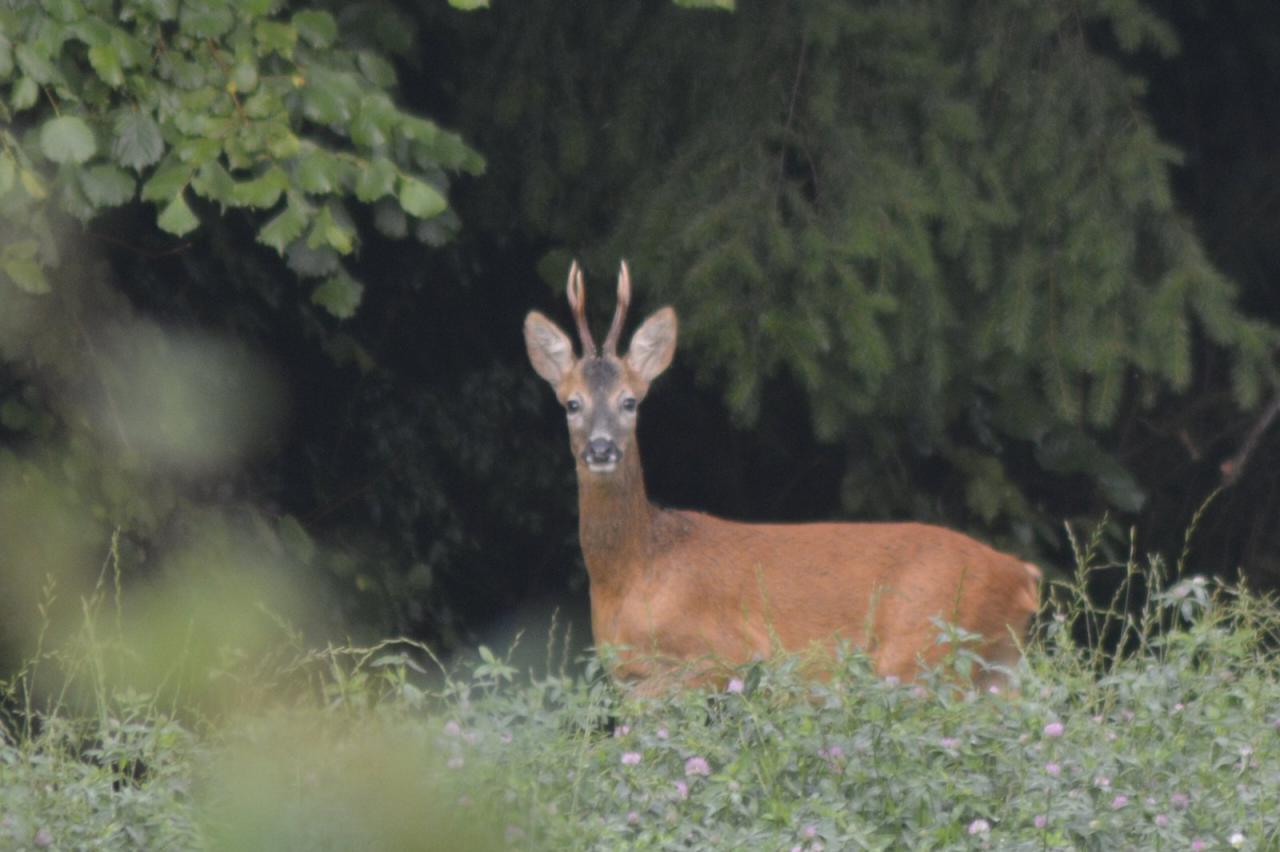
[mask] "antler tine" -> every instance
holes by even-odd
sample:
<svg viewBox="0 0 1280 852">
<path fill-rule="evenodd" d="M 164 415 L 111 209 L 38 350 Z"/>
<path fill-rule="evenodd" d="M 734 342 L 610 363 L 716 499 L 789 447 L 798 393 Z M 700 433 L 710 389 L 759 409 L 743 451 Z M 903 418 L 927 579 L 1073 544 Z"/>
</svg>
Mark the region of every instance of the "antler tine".
<svg viewBox="0 0 1280 852">
<path fill-rule="evenodd" d="M 623 259 L 620 267 L 617 291 L 617 303 L 609 331 L 604 343 L 604 352 L 609 355 L 616 355 L 616 348 L 629 306 L 631 295 L 631 286 L 628 266 Z"/>
<path fill-rule="evenodd" d="M 567 295 L 574 317 L 583 351 L 582 358 L 594 357 L 597 355 L 597 350 L 589 328 L 585 314 L 585 291 L 582 272 L 578 262 L 574 259 L 569 272 L 567 286 Z"/>
</svg>

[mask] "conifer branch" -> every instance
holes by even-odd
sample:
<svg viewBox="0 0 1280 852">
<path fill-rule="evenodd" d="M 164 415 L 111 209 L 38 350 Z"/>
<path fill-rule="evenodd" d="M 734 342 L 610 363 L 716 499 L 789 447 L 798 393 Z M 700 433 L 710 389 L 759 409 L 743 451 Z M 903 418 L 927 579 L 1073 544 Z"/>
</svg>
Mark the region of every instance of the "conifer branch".
<svg viewBox="0 0 1280 852">
<path fill-rule="evenodd" d="M 783 129 L 777 182 L 778 194 L 781 195 L 785 175 L 786 157 L 786 148 L 791 133 L 801 80 L 803 76 L 808 45 L 807 33 L 802 33 L 801 45 L 789 100 L 787 114 Z"/>
</svg>

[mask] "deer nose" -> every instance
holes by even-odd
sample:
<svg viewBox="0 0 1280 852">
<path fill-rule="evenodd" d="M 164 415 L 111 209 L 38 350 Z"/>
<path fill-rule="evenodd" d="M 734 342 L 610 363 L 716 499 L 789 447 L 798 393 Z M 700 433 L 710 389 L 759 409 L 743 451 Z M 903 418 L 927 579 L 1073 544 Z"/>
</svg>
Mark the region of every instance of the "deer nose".
<svg viewBox="0 0 1280 852">
<path fill-rule="evenodd" d="M 615 463 L 620 460 L 621 452 L 613 441 L 607 438 L 596 437 L 589 440 L 583 452 L 583 460 L 590 465 L 601 465 Z"/>
</svg>

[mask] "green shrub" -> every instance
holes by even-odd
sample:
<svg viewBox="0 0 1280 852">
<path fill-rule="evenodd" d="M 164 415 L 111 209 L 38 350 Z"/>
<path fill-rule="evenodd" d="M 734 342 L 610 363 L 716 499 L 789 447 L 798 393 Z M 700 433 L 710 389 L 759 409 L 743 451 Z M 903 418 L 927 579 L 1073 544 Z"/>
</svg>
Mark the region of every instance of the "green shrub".
<svg viewBox="0 0 1280 852">
<path fill-rule="evenodd" d="M 522 673 L 484 647 L 475 660 L 445 665 L 411 642 L 301 653 L 254 695 L 239 689 L 237 703 L 183 716 L 172 703 L 106 680 L 90 705 L 32 699 L 28 666 L 5 690 L 12 708 L 0 732 L 0 845 L 23 848 L 332 849 L 987 849 L 1272 849 L 1280 847 L 1280 610 L 1247 590 L 1192 577 L 1164 585 L 1161 562 L 1094 567 L 1086 544 L 1077 576 L 1058 584 L 1016 677 L 1017 695 L 979 694 L 942 670 L 903 684 L 875 677 L 863 655 L 846 652 L 830 678 L 817 683 L 800 675 L 801 661 L 790 657 L 744 668 L 723 691 L 696 690 L 643 701 L 618 694 L 593 655 L 580 670 Z M 1092 571 L 1124 570 L 1126 579 L 1115 602 L 1093 603 L 1084 592 Z M 86 677 L 91 670 L 45 649 L 43 665 L 61 658 L 66 677 Z M 1150 580 L 1157 590 L 1138 606 L 1140 587 Z"/>
</svg>

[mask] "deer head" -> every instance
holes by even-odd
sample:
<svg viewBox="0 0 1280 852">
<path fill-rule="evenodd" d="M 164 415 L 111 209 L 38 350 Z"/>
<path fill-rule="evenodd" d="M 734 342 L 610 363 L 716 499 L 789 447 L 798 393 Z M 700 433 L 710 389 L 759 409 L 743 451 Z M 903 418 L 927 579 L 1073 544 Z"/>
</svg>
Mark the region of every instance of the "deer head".
<svg viewBox="0 0 1280 852">
<path fill-rule="evenodd" d="M 529 358 L 535 371 L 552 386 L 566 413 L 572 451 L 580 472 L 595 477 L 611 477 L 633 453 L 638 408 L 654 379 L 668 367 L 674 355 L 677 332 L 676 312 L 665 306 L 646 319 L 633 336 L 625 356 L 617 355 L 617 345 L 630 301 L 631 287 L 628 267 L 624 260 L 619 271 L 616 309 L 602 349 L 596 347 L 585 316 L 585 296 L 582 271 L 575 260 L 570 269 L 566 288 L 581 343 L 582 356 L 576 358 L 570 337 L 542 313 L 532 310 L 524 322 L 524 334 Z"/>
</svg>

